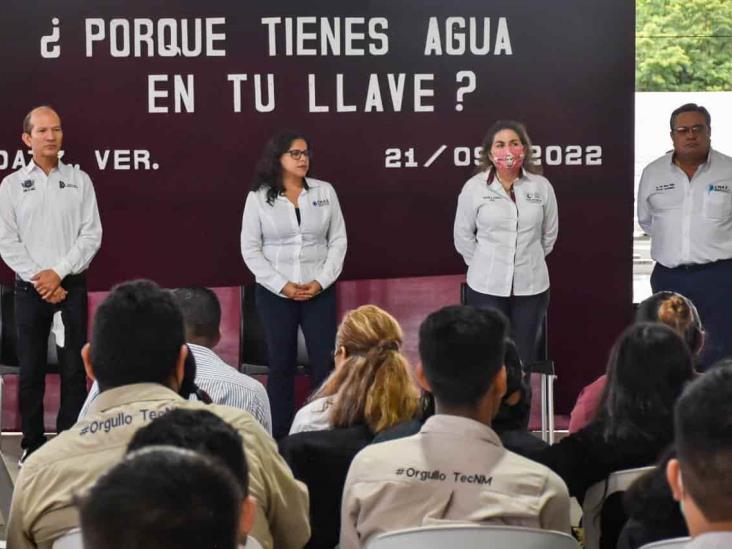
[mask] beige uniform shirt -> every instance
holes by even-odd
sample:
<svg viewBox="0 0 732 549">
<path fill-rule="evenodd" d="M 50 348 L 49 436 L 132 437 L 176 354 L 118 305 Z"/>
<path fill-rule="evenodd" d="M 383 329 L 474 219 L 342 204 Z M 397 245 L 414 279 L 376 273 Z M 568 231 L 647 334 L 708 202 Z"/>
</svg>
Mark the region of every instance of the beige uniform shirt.
<svg viewBox="0 0 732 549">
<path fill-rule="evenodd" d="M 340 548 L 347 549 L 362 547 L 380 533 L 405 528 L 458 522 L 501 524 L 548 529 L 570 533 L 569 499 L 567 487 L 560 477 L 544 466 L 504 449 L 497 434 L 488 426 L 473 420 L 456 416 L 437 415 L 428 419 L 419 433 L 407 438 L 371 445 L 360 452 L 352 462 L 345 485 L 342 506 Z"/>
<path fill-rule="evenodd" d="M 266 548 L 301 548 L 310 537 L 308 495 L 306 487 L 294 478 L 289 468 L 279 455 L 274 441 L 249 413 L 234 408 L 186 401 L 166 387 L 156 384 L 134 384 L 103 391 L 90 407 L 87 417 L 45 444 L 25 461 L 15 485 L 8 527 L 8 548 L 19 549 L 37 547 L 50 549 L 53 541 L 66 531 L 79 526 L 79 518 L 72 501 L 73 496 L 88 488 L 98 477 L 121 459 L 128 443 L 136 430 L 172 408 L 204 409 L 213 412 L 237 429 L 243 438 L 249 469 L 249 493 L 257 500 L 257 514 L 251 535 Z"/>
</svg>

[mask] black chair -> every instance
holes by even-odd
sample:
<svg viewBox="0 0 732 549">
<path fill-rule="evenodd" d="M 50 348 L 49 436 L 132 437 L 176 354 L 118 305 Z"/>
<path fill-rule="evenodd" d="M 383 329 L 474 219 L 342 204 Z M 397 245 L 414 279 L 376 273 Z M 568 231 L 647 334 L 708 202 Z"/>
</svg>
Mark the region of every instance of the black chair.
<svg viewBox="0 0 732 549">
<path fill-rule="evenodd" d="M 266 375 L 268 371 L 268 356 L 265 335 L 256 308 L 255 285 L 246 285 L 241 287 L 241 312 L 240 335 L 240 354 L 241 360 L 240 371 L 248 375 Z M 298 349 L 297 358 L 298 366 L 297 375 L 306 373 L 310 366 L 304 338 L 302 331 L 298 329 Z"/>
<path fill-rule="evenodd" d="M 548 313 L 543 318 L 539 339 L 537 343 L 536 356 L 540 358 L 535 362 L 524 365 L 525 373 L 531 377 L 539 376 L 539 401 L 541 412 L 541 439 L 551 445 L 554 441 L 554 382 L 557 378 L 554 361 L 549 359 L 548 340 Z M 460 298 L 463 305 L 467 303 L 467 283 L 463 282 L 460 287 Z"/>
</svg>

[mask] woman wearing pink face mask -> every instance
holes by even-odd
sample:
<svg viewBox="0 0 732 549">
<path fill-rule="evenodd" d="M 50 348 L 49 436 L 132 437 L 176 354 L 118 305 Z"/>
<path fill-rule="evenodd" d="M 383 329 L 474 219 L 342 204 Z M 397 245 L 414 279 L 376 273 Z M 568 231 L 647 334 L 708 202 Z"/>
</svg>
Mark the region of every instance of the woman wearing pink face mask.
<svg viewBox="0 0 732 549">
<path fill-rule="evenodd" d="M 467 304 L 482 308 L 492 307 L 501 311 L 511 320 L 511 338 L 516 342 L 523 364 L 529 364 L 537 359 L 537 341 L 549 301 L 549 279 L 545 256 L 551 252 L 557 237 L 558 229 L 557 203 L 553 188 L 547 179 L 540 175 L 541 169 L 532 159 L 531 143 L 522 123 L 504 120 L 495 122 L 488 131 L 482 145 L 479 172 L 465 183 L 459 196 L 454 228 L 455 247 L 467 263 Z"/>
</svg>

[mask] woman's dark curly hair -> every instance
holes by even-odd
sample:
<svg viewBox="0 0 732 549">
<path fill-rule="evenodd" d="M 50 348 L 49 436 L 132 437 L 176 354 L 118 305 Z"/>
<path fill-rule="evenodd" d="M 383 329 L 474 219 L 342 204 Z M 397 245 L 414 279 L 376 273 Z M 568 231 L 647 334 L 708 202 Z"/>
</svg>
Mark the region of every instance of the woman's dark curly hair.
<svg viewBox="0 0 732 549">
<path fill-rule="evenodd" d="M 267 188 L 267 203 L 272 205 L 274 201 L 284 190 L 282 179 L 282 168 L 280 160 L 281 156 L 289 150 L 293 140 L 302 139 L 308 144 L 309 151 L 311 147 L 309 138 L 302 133 L 294 130 L 285 129 L 280 131 L 268 140 L 258 161 L 252 186 L 252 191 L 255 192 L 262 188 Z"/>
</svg>

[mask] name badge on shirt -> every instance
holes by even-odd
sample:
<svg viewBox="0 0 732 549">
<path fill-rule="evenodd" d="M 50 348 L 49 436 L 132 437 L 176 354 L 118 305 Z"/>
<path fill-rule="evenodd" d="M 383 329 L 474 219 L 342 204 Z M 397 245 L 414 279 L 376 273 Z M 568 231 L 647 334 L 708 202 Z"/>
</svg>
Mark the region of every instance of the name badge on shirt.
<svg viewBox="0 0 732 549">
<path fill-rule="evenodd" d="M 672 190 L 676 188 L 676 183 L 674 182 L 664 184 L 660 185 L 656 185 L 655 190 L 655 192 L 662 192 Z"/>
<path fill-rule="evenodd" d="M 35 185 L 34 180 L 32 180 L 28 179 L 21 182 L 21 185 L 24 193 L 30 191 L 35 190 Z"/>
<path fill-rule="evenodd" d="M 730 192 L 728 185 L 724 184 L 709 184 L 708 189 L 707 189 L 709 193 L 716 192 L 725 193 L 729 194 Z"/>
<path fill-rule="evenodd" d="M 486 200 L 490 202 L 495 202 L 496 200 L 500 200 L 504 197 L 492 189 L 489 189 L 489 194 L 482 197 L 483 200 Z"/>
<path fill-rule="evenodd" d="M 315 207 L 329 206 L 330 204 L 329 199 L 325 198 L 326 199 L 313 200 L 312 205 Z"/>
</svg>

